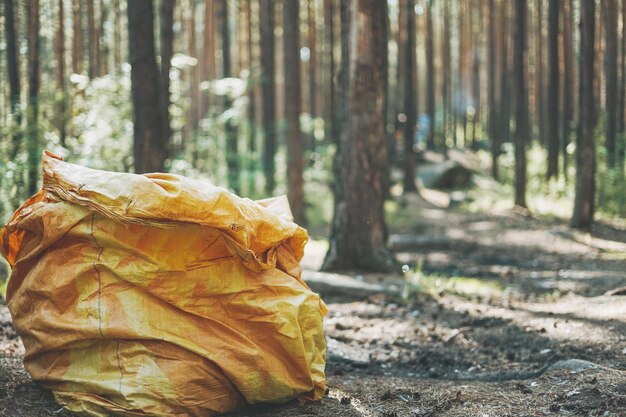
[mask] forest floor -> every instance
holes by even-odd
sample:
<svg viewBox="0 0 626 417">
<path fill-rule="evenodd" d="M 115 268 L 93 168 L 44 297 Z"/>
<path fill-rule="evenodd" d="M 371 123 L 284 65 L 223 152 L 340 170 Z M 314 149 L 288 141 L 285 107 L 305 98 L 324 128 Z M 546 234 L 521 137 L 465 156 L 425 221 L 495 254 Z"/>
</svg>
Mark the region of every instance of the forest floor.
<svg viewBox="0 0 626 417">
<path fill-rule="evenodd" d="M 626 235 L 625 224 L 598 223 L 590 235 L 572 231 L 564 220 L 537 219 L 524 212 L 512 210 L 472 213 L 461 209 L 445 208 L 416 195 L 403 198 L 392 218 L 390 230 L 399 262 L 412 266 L 408 274 L 352 274 L 359 280 L 398 288 L 410 282 L 408 296 L 373 294 L 365 298 L 325 297 L 330 311 L 324 323 L 328 342 L 328 393 L 321 402 L 312 404 L 289 403 L 281 406 L 256 407 L 235 416 L 366 416 L 379 417 L 490 416 L 626 416 L 626 287 Z M 55 404 L 50 393 L 31 382 L 21 363 L 23 348 L 12 327 L 6 307 L 0 305 L 0 417 L 70 416 Z M 312 240 L 302 265 L 313 270 L 321 265 L 326 243 Z"/>
</svg>

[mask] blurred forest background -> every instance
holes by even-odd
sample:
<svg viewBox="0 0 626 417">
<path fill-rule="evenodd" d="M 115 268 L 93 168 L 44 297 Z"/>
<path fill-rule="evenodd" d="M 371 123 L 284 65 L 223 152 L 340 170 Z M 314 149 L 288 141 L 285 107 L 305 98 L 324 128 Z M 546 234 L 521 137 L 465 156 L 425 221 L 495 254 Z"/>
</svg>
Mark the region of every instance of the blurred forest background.
<svg viewBox="0 0 626 417">
<path fill-rule="evenodd" d="M 362 205 L 393 207 L 395 197 L 418 189 L 420 164 L 435 153 L 446 159 L 455 152 L 471 153 L 494 179 L 478 186 L 490 191 L 462 201 L 469 208 L 514 204 L 540 215 L 570 218 L 573 226 L 589 231 L 595 214 L 606 218 L 626 216 L 625 170 L 626 0 L 556 0 L 398 0 L 362 2 L 384 19 L 365 26 L 351 23 L 352 1 L 318 0 L 280 2 L 268 0 L 85 0 L 2 0 L 0 44 L 0 219 L 6 221 L 12 212 L 41 186 L 40 154 L 45 148 L 75 163 L 106 170 L 143 172 L 162 171 L 209 179 L 245 197 L 260 198 L 287 193 L 296 219 L 318 238 L 326 237 L 333 217 L 333 187 L 336 210 L 344 200 L 360 202 L 347 208 L 347 219 Z M 368 265 L 358 261 L 335 267 L 389 268 L 381 259 Z M 379 228 L 383 247 L 385 234 L 384 216 L 366 215 Z M 350 153 L 363 163 L 359 172 L 349 170 Z M 341 220 L 335 209 L 333 239 L 340 235 Z M 355 126 L 353 115 L 363 112 L 365 124 Z M 372 252 L 362 247 L 356 258 Z M 353 247 L 362 240 L 352 235 Z"/>
</svg>

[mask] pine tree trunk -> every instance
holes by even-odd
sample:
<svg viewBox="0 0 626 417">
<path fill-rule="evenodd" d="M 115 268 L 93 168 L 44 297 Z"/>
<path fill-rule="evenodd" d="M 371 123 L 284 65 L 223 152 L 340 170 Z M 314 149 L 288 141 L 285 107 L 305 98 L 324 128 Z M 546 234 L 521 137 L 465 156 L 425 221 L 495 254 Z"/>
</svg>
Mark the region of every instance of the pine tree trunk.
<svg viewBox="0 0 626 417">
<path fill-rule="evenodd" d="M 98 53 L 96 40 L 97 36 L 95 24 L 95 19 L 94 0 L 87 0 L 88 34 L 88 58 L 89 60 L 88 75 L 90 78 L 94 78 L 98 76 L 98 68 L 97 57 Z"/>
<path fill-rule="evenodd" d="M 106 6 L 104 0 L 100 0 L 99 9 L 100 12 L 99 17 L 100 17 L 98 26 L 97 35 L 97 53 L 98 73 L 100 76 L 108 74 L 108 61 L 109 51 L 105 29 L 105 25 L 107 18 L 108 11 Z"/>
<path fill-rule="evenodd" d="M 114 41 L 113 50 L 114 72 L 119 73 L 122 64 L 121 39 L 121 19 L 120 0 L 114 0 L 114 20 L 113 25 L 114 29 L 113 31 Z"/>
<path fill-rule="evenodd" d="M 28 131 L 27 145 L 28 151 L 28 195 L 36 194 L 37 188 L 38 174 L 40 170 L 40 165 L 39 114 L 40 61 L 40 17 L 39 0 L 31 0 L 26 3 L 27 29 L 28 51 L 28 109 L 27 113 Z"/>
<path fill-rule="evenodd" d="M 500 143 L 497 130 L 498 116 L 498 107 L 496 104 L 496 81 L 497 83 L 496 72 L 497 65 L 496 56 L 496 45 L 497 41 L 496 32 L 496 7 L 495 0 L 489 0 L 489 75 L 488 80 L 489 134 L 491 145 L 492 167 L 492 175 L 494 179 L 498 180 L 498 159 L 500 151 Z"/>
<path fill-rule="evenodd" d="M 501 22 L 500 31 L 498 36 L 502 43 L 501 70 L 500 86 L 501 104 L 502 111 L 500 116 L 499 131 L 500 139 L 501 143 L 509 142 L 511 138 L 511 129 L 510 125 L 511 111 L 511 99 L 512 57 L 513 53 L 510 53 L 512 36 L 510 36 L 514 26 L 509 10 L 511 3 L 507 0 L 503 0 L 501 4 L 500 17 Z"/>
<path fill-rule="evenodd" d="M 173 32 L 175 0 L 161 0 L 159 5 L 160 25 L 160 52 L 161 58 L 160 81 L 160 92 L 162 93 L 161 104 L 161 113 L 166 116 L 163 119 L 163 137 L 167 148 L 172 133 L 171 131 L 169 107 L 171 103 L 170 96 L 170 76 L 171 62 L 173 54 L 173 42 L 174 30 Z"/>
<path fill-rule="evenodd" d="M 570 139 L 574 117 L 573 107 L 575 86 L 573 80 L 573 72 L 574 68 L 573 55 L 573 22 L 572 0 L 562 0 L 563 10 L 563 64 L 564 68 L 563 73 L 563 83 L 562 100 L 563 104 L 562 125 L 562 144 L 563 166 L 563 174 L 567 179 L 568 163 L 568 155 L 567 148 L 570 142 Z"/>
<path fill-rule="evenodd" d="M 443 24 L 442 57 L 442 67 L 443 72 L 442 77 L 442 129 L 441 133 L 442 137 L 442 145 L 447 148 L 447 139 L 449 134 L 448 130 L 449 126 L 449 118 L 451 114 L 450 103 L 450 88 L 451 54 L 450 31 L 450 4 L 449 0 L 443 0 L 444 15 L 443 20 Z"/>
<path fill-rule="evenodd" d="M 327 79 L 325 83 L 328 89 L 326 93 L 325 114 L 325 137 L 332 143 L 336 143 L 338 139 L 336 116 L 335 67 L 335 40 L 334 19 L 335 9 L 333 0 L 324 0 L 324 27 L 326 40 L 325 41 L 325 55 L 327 58 Z"/>
<path fill-rule="evenodd" d="M 559 169 L 558 163 L 559 159 L 559 145 L 560 141 L 559 134 L 559 58 L 558 44 L 559 24 L 559 11 L 560 9 L 559 0 L 549 0 L 548 46 L 548 54 L 549 58 L 548 77 L 546 108 L 547 116 L 546 120 L 547 130 L 547 138 L 546 138 L 548 150 L 547 179 L 558 177 Z"/>
<path fill-rule="evenodd" d="M 515 151 L 515 177 L 514 181 L 515 189 L 515 205 L 526 208 L 526 145 L 529 139 L 528 104 L 527 73 L 527 68 L 526 55 L 527 51 L 526 32 L 527 8 L 526 0 L 519 0 L 515 2 L 515 22 L 516 20 L 514 43 L 514 73 L 513 80 L 515 88 L 516 110 Z"/>
<path fill-rule="evenodd" d="M 581 0 L 580 41 L 580 55 L 579 62 L 580 68 L 579 91 L 579 125 L 577 135 L 576 166 L 576 190 L 574 204 L 574 210 L 571 225 L 575 228 L 589 232 L 593 223 L 594 212 L 596 156 L 594 134 L 595 117 L 593 109 L 595 105 L 594 82 L 595 7 L 595 0 Z"/>
<path fill-rule="evenodd" d="M 4 0 L 6 44 L 7 72 L 9 84 L 9 99 L 11 115 L 13 122 L 12 126 L 13 130 L 11 149 L 9 153 L 11 160 L 15 159 L 20 148 L 21 142 L 21 135 L 20 133 L 22 121 L 22 115 L 20 99 L 21 95 L 19 69 L 18 40 L 16 26 L 16 11 L 14 7 L 14 0 Z"/>
<path fill-rule="evenodd" d="M 58 24 L 55 43 L 55 51 L 57 66 L 57 88 L 59 92 L 59 100 L 57 110 L 57 118 L 59 133 L 59 139 L 61 146 L 65 147 L 66 134 L 67 114 L 66 84 L 65 82 L 66 76 L 65 71 L 65 41 L 64 18 L 64 0 L 58 0 Z"/>
<path fill-rule="evenodd" d="M 618 86 L 617 77 L 617 55 L 618 51 L 617 44 L 617 25 L 618 9 L 617 0 L 605 0 L 601 2 L 603 10 L 605 42 L 604 66 L 606 83 L 605 96 L 606 122 L 606 148 L 608 167 L 612 168 L 616 166 L 616 141 L 617 119 L 618 102 L 617 101 Z"/>
<path fill-rule="evenodd" d="M 154 12 L 151 0 L 132 0 L 127 4 L 129 37 L 129 56 L 131 67 L 132 96 L 134 121 L 134 165 L 136 173 L 155 172 L 164 172 L 164 164 L 166 157 L 166 144 L 165 137 L 162 127 L 165 116 L 162 111 L 159 76 L 159 72 L 156 61 L 154 39 Z"/>
<path fill-rule="evenodd" d="M 215 40 L 214 9 L 214 0 L 205 0 L 204 17 L 203 15 L 204 25 L 203 37 L 204 35 L 201 72 L 201 79 L 204 81 L 216 79 Z M 201 117 L 205 117 L 208 114 L 211 101 L 210 98 L 210 92 L 203 92 L 200 101 L 200 113 Z"/>
<path fill-rule="evenodd" d="M 239 166 L 238 143 L 236 121 L 232 118 L 228 118 L 225 123 L 226 145 L 226 157 L 229 187 L 237 194 L 241 193 L 239 174 L 240 169 Z M 232 77 L 231 44 L 231 35 L 229 25 L 229 9 L 227 0 L 220 0 L 221 6 L 220 12 L 222 47 L 222 68 L 224 77 Z M 224 109 L 226 110 L 231 108 L 233 104 L 232 100 L 228 95 L 224 95 Z"/>
<path fill-rule="evenodd" d="M 426 23 L 427 27 L 426 40 L 427 81 L 427 110 L 430 120 L 427 139 L 427 146 L 429 149 L 433 149 L 435 144 L 435 104 L 435 84 L 434 51 L 433 11 L 433 4 L 434 0 L 432 0 L 427 3 L 427 10 Z"/>
<path fill-rule="evenodd" d="M 263 161 L 263 166 L 265 177 L 265 190 L 268 195 L 272 195 L 275 187 L 275 171 L 276 135 L 276 109 L 275 94 L 276 92 L 275 73 L 274 5 L 273 0 L 260 0 L 260 8 L 261 54 L 262 80 L 262 109 L 264 138 Z"/>
<path fill-rule="evenodd" d="M 385 246 L 386 232 L 383 207 L 385 178 L 387 166 L 383 105 L 385 79 L 387 75 L 386 62 L 387 47 L 386 32 L 387 2 L 360 0 L 342 0 L 342 52 L 340 82 L 343 107 L 341 123 L 341 131 L 335 164 L 340 172 L 335 184 L 335 209 L 329 248 L 323 266 L 324 270 L 335 270 L 358 269 L 376 271 L 391 271 L 395 265 L 394 257 Z"/>
<path fill-rule="evenodd" d="M 535 32 L 536 45 L 535 50 L 536 54 L 535 59 L 535 118 L 539 133 L 539 140 L 541 144 L 545 146 L 547 137 L 546 126 L 546 119 L 545 102 L 546 96 L 545 92 L 544 73 L 543 32 L 543 0 L 536 0 L 536 25 Z"/>
<path fill-rule="evenodd" d="M 82 10 L 82 0 L 72 0 L 73 24 L 72 47 L 72 70 L 74 74 L 82 74 L 83 69 L 84 49 L 83 43 Z"/>
<path fill-rule="evenodd" d="M 303 225 L 305 221 L 304 210 L 303 170 L 304 164 L 303 154 L 304 150 L 299 118 L 301 110 L 300 64 L 299 43 L 299 3 L 294 1 L 283 2 L 283 28 L 284 84 L 286 131 L 287 157 L 287 192 L 293 215 L 296 223 Z"/>
<path fill-rule="evenodd" d="M 416 120 L 417 113 L 416 106 L 416 96 L 417 92 L 415 88 L 416 68 L 416 53 L 415 40 L 416 36 L 415 25 L 414 0 L 406 0 L 403 4 L 406 8 L 406 12 L 400 15 L 406 19 L 404 26 L 406 29 L 406 50 L 402 55 L 406 61 L 398 63 L 405 68 L 405 78 L 403 87 L 404 111 L 406 118 L 404 126 L 404 185 L 403 189 L 405 193 L 417 191 L 415 180 L 415 160 L 414 143 Z"/>
<path fill-rule="evenodd" d="M 309 111 L 312 117 L 316 117 L 318 112 L 317 107 L 318 88 L 317 81 L 317 35 L 315 7 L 316 2 L 310 1 L 308 3 L 308 45 L 310 52 L 310 59 L 308 63 L 309 69 Z M 315 140 L 313 137 L 312 142 L 312 147 L 314 150 Z"/>
</svg>

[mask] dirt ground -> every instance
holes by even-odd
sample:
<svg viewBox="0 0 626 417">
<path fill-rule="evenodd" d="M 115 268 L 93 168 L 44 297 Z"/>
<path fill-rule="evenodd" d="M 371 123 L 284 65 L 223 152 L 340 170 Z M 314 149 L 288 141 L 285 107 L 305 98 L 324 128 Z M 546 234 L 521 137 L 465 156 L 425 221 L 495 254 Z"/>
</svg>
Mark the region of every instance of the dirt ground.
<svg viewBox="0 0 626 417">
<path fill-rule="evenodd" d="M 626 416 L 626 289 L 616 290 L 626 285 L 626 225 L 599 223 L 590 236 L 570 230 L 563 220 L 539 220 L 517 211 L 478 214 L 438 207 L 415 195 L 404 199 L 399 210 L 393 217 L 391 229 L 399 261 L 409 266 L 409 276 L 417 277 L 408 296 L 372 295 L 364 299 L 325 297 L 330 309 L 325 323 L 328 345 L 328 395 L 319 403 L 256 407 L 235 416 L 417 416 Z M 53 402 L 51 394 L 32 382 L 20 363 L 24 350 L 12 327 L 6 307 L 0 306 L 0 417 L 70 416 Z M 401 286 L 406 278 L 401 275 L 357 274 L 356 278 L 370 282 Z M 325 245 L 313 241 L 302 264 L 309 269 L 320 265 Z"/>
</svg>

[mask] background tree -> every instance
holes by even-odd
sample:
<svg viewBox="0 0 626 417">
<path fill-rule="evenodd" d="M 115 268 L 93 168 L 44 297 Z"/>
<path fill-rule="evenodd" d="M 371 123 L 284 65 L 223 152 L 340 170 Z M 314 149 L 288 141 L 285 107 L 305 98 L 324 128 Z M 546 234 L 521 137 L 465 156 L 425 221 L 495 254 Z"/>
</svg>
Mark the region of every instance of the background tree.
<svg viewBox="0 0 626 417">
<path fill-rule="evenodd" d="M 436 120 L 435 115 L 436 107 L 435 98 L 435 78 L 434 55 L 434 41 L 433 18 L 433 6 L 434 0 L 429 0 L 426 4 L 426 52 L 427 74 L 427 83 L 426 87 L 427 93 L 427 111 L 430 120 L 427 141 L 428 148 L 433 150 L 435 142 L 435 126 Z"/>
<path fill-rule="evenodd" d="M 28 129 L 27 133 L 28 161 L 28 194 L 33 195 L 37 190 L 37 183 L 40 166 L 39 117 L 39 98 L 40 76 L 40 10 L 39 0 L 32 0 L 26 3 L 27 27 L 28 63 L 28 104 L 27 115 Z"/>
<path fill-rule="evenodd" d="M 404 126 L 404 192 L 413 192 L 417 191 L 415 180 L 415 160 L 414 143 L 415 131 L 417 120 L 416 92 L 415 83 L 416 76 L 415 17 L 414 9 L 415 5 L 414 0 L 405 0 L 403 5 L 406 7 L 406 12 L 400 15 L 406 20 L 405 26 L 406 28 L 406 50 L 402 55 L 405 59 L 404 63 L 399 64 L 405 68 L 405 81 L 402 89 L 404 101 L 404 112 L 406 119 Z"/>
<path fill-rule="evenodd" d="M 269 194 L 273 193 L 275 186 L 275 157 L 277 141 L 276 138 L 276 103 L 274 98 L 276 90 L 275 79 L 275 54 L 274 50 L 275 46 L 274 33 L 274 4 L 272 0 L 259 0 L 260 4 L 260 14 L 261 57 L 262 79 L 262 111 L 264 138 L 263 161 L 263 166 L 265 177 L 265 191 Z"/>
<path fill-rule="evenodd" d="M 174 23 L 174 16 L 175 0 L 161 0 L 159 6 L 160 28 L 160 54 L 161 58 L 160 81 L 160 92 L 163 94 L 160 101 L 161 105 L 161 114 L 166 116 L 163 119 L 163 136 L 166 146 L 171 136 L 171 132 L 169 112 L 169 107 L 171 103 L 170 94 L 170 80 L 171 62 L 173 54 L 173 45 L 174 33 L 173 29 Z"/>
<path fill-rule="evenodd" d="M 304 224 L 304 194 L 303 183 L 304 149 L 300 124 L 301 100 L 299 32 L 299 2 L 283 2 L 283 46 L 285 114 L 286 124 L 287 162 L 287 193 L 295 221 L 299 224 Z"/>
<path fill-rule="evenodd" d="M 513 80 L 515 88 L 516 109 L 515 130 L 515 178 L 514 182 L 515 190 L 515 205 L 526 208 L 526 177 L 527 173 L 526 160 L 526 144 L 529 138 L 528 131 L 528 94 L 526 72 L 526 56 L 527 52 L 526 45 L 526 27 L 527 7 L 526 0 L 518 0 L 515 4 L 515 21 L 514 48 L 513 52 L 514 56 L 514 71 Z"/>
<path fill-rule="evenodd" d="M 549 179 L 558 176 L 559 146 L 559 58 L 558 36 L 559 34 L 559 13 L 560 9 L 559 0 L 549 0 L 548 46 L 548 54 L 549 58 L 547 95 L 546 106 L 549 117 L 546 117 L 547 135 L 546 139 L 548 150 L 547 177 Z"/>
<path fill-rule="evenodd" d="M 129 45 L 131 72 L 134 130 L 134 166 L 137 173 L 164 171 L 164 166 L 166 157 L 165 134 L 163 128 L 163 119 L 167 117 L 162 111 L 159 76 L 159 72 L 156 62 L 154 39 L 154 14 L 152 0 L 134 0 L 127 3 L 129 38 Z"/>
<path fill-rule="evenodd" d="M 586 231 L 590 230 L 593 222 L 595 207 L 595 176 L 596 164 L 595 143 L 593 133 L 595 122 L 594 110 L 595 105 L 594 94 L 594 65 L 595 23 L 595 0 L 581 0 L 580 33 L 580 48 L 579 63 L 580 69 L 579 90 L 579 125 L 577 134 L 576 167 L 576 182 L 574 208 L 572 220 L 572 227 Z"/>
<path fill-rule="evenodd" d="M 617 27 L 618 7 L 617 0 L 606 0 L 601 2 L 604 25 L 605 45 L 604 64 L 606 85 L 605 94 L 606 128 L 606 151 L 608 164 L 610 168 L 616 167 L 616 141 L 618 101 L 618 70 L 617 59 L 618 53 L 617 40 Z"/>
<path fill-rule="evenodd" d="M 13 0 L 4 0 L 6 47 L 7 71 L 9 86 L 9 99 L 12 122 L 12 141 L 10 153 L 11 160 L 15 159 L 20 146 L 21 138 L 20 132 L 22 119 L 20 100 L 21 95 L 18 54 L 18 40 L 16 28 L 16 15 Z"/>
<path fill-rule="evenodd" d="M 385 56 L 387 52 L 387 2 L 360 0 L 349 1 L 342 0 L 342 50 L 340 84 L 342 98 L 341 131 L 335 163 L 341 174 L 335 180 L 335 207 L 329 249 L 324 262 L 323 270 L 339 270 L 355 268 L 377 271 L 387 271 L 392 269 L 395 263 L 392 255 L 386 247 L 386 229 L 383 210 L 384 186 L 387 167 L 383 105 L 384 88 L 387 72 Z"/>
</svg>

